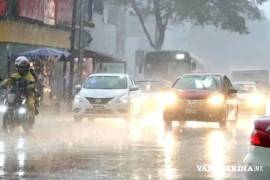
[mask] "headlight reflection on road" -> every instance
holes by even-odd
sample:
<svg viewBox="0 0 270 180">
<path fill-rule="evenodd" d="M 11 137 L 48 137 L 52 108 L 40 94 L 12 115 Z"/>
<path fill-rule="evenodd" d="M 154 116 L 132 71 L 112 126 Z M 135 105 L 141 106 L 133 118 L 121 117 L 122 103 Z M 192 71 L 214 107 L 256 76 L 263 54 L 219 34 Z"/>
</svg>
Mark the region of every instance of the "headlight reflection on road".
<svg viewBox="0 0 270 180">
<path fill-rule="evenodd" d="M 163 146 L 164 148 L 164 176 L 166 180 L 171 180 L 175 179 L 176 174 L 176 170 L 173 167 L 173 160 L 172 162 L 173 155 L 175 151 L 175 143 L 174 138 L 172 132 L 167 132 L 169 133 L 165 133 Z"/>
<path fill-rule="evenodd" d="M 20 176 L 24 176 L 25 173 L 24 168 L 25 165 L 26 153 L 21 151 L 24 150 L 25 146 L 25 139 L 21 137 L 19 139 L 18 137 L 17 145 L 17 149 L 20 151 L 17 153 L 18 169 L 17 175 Z"/>
<path fill-rule="evenodd" d="M 139 127 L 133 127 L 131 130 L 130 134 L 131 140 L 137 142 L 135 141 L 140 141 L 141 137 L 142 139 L 142 135 L 141 128 Z"/>
<path fill-rule="evenodd" d="M 3 141 L 0 141 L 0 176 L 4 176 L 5 173 L 4 170 L 6 157 L 4 153 L 4 148 L 5 150 L 4 143 Z"/>
<path fill-rule="evenodd" d="M 0 153 L 3 153 L 5 148 L 4 146 L 5 146 L 3 141 L 0 141 Z"/>
<path fill-rule="evenodd" d="M 0 156 L 0 176 L 3 176 L 5 174 L 4 170 L 6 157 L 4 153 L 1 153 Z"/>
<path fill-rule="evenodd" d="M 20 150 L 24 148 L 25 144 L 25 139 L 23 138 L 19 138 L 17 142 L 17 149 Z"/>
<path fill-rule="evenodd" d="M 207 144 L 208 154 L 209 159 L 211 168 L 213 168 L 211 172 L 212 173 L 211 175 L 215 178 L 221 178 L 225 176 L 225 169 L 224 165 L 225 151 L 225 136 L 224 132 L 218 130 L 216 131 L 211 132 L 208 138 Z"/>
<path fill-rule="evenodd" d="M 18 166 L 18 170 L 17 175 L 20 176 L 24 176 L 25 172 L 24 170 L 25 164 L 26 155 L 25 152 L 20 152 L 17 154 Z"/>
</svg>

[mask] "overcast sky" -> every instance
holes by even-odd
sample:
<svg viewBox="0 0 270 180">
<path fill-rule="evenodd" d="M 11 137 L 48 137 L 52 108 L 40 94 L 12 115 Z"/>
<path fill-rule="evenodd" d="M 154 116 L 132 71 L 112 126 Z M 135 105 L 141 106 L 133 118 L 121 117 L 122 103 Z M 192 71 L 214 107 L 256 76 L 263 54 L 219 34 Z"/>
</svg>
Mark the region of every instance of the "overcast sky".
<svg viewBox="0 0 270 180">
<path fill-rule="evenodd" d="M 269 20 L 270 18 L 270 2 L 269 2 L 265 3 L 265 5 L 263 6 L 264 12 L 265 10 L 266 15 L 268 18 Z"/>
</svg>

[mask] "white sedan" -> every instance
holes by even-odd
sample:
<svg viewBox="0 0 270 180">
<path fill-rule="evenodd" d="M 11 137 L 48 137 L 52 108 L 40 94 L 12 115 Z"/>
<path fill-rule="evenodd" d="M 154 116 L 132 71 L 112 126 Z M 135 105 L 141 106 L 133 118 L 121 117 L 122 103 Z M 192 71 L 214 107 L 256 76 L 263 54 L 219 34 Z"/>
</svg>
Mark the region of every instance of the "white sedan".
<svg viewBox="0 0 270 180">
<path fill-rule="evenodd" d="M 251 135 L 250 144 L 251 142 L 251 147 L 249 152 L 246 156 L 244 160 L 245 165 L 247 166 L 248 171 L 246 171 L 245 175 L 245 179 L 247 179 L 254 180 L 252 179 L 261 180 L 266 180 L 270 179 L 270 117 L 261 117 L 261 118 L 255 121 L 254 124 L 254 129 Z"/>
<path fill-rule="evenodd" d="M 140 92 L 139 88 L 135 85 L 134 81 L 126 74 L 94 74 L 89 76 L 82 86 L 77 95 L 75 96 L 73 104 L 73 116 L 75 121 L 80 121 L 84 118 L 94 119 L 100 117 L 120 117 L 129 120 L 136 115 L 140 113 L 140 102 L 138 101 L 140 97 Z"/>
</svg>

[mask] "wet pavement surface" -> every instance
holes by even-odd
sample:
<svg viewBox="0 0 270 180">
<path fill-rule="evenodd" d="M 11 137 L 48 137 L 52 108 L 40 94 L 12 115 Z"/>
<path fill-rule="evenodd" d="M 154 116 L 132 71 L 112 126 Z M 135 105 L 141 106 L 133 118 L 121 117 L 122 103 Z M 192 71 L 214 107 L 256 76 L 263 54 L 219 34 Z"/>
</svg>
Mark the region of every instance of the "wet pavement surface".
<svg viewBox="0 0 270 180">
<path fill-rule="evenodd" d="M 159 116 L 150 116 L 140 120 L 135 123 L 128 129 L 122 119 L 98 119 L 94 122 L 90 122 L 86 120 L 80 123 L 74 123 L 70 116 L 47 115 L 43 112 L 38 119 L 35 128 L 31 134 L 26 134 L 18 130 L 10 135 L 5 135 L 1 130 L 0 135 L 0 179 L 95 179 L 99 180 L 108 179 L 132 179 L 136 180 L 153 179 L 169 180 L 180 179 L 242 179 L 243 174 L 239 172 L 225 172 L 223 165 L 242 165 L 243 158 L 247 154 L 249 147 L 249 136 L 252 129 L 252 122 L 253 116 L 242 115 L 239 121 L 236 129 L 220 130 L 217 124 L 187 122 L 184 128 L 174 127 L 173 131 L 168 133 L 163 133 L 162 122 Z M 201 165 L 213 165 L 216 169 L 210 172 L 200 172 L 197 168 Z"/>
</svg>

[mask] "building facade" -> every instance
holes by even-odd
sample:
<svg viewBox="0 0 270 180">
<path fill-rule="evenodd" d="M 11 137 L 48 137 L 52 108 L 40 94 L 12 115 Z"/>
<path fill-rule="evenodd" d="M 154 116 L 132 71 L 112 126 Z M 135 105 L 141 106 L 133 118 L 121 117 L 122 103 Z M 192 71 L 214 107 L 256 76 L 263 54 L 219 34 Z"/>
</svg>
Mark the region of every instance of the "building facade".
<svg viewBox="0 0 270 180">
<path fill-rule="evenodd" d="M 0 69 L 0 77 L 6 76 L 7 72 L 7 59 L 12 54 L 39 47 L 51 47 L 63 49 L 70 49 L 70 27 L 72 16 L 73 0 L 39 0 L 35 1 L 29 0 L 0 0 L 0 60 L 1 64 Z"/>
</svg>

